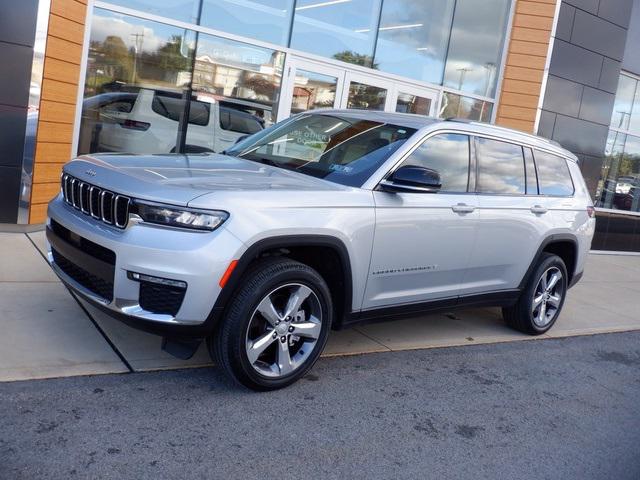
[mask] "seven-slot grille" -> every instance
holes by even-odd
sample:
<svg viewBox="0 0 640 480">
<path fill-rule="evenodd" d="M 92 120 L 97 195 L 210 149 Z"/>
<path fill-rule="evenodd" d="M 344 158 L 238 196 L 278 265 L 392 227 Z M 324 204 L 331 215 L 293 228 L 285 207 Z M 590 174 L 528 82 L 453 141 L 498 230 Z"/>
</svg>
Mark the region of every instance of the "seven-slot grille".
<svg viewBox="0 0 640 480">
<path fill-rule="evenodd" d="M 129 197 L 109 191 L 82 181 L 68 174 L 63 174 L 61 180 L 61 185 L 64 198 L 67 203 L 83 213 L 103 222 L 121 229 L 125 228 L 128 222 L 131 199 Z"/>
</svg>

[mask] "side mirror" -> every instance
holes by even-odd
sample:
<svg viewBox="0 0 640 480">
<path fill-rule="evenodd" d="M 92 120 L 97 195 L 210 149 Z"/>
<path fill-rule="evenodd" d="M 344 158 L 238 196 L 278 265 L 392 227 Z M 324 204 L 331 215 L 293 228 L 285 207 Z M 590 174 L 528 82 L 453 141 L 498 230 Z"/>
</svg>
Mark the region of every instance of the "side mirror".
<svg viewBox="0 0 640 480">
<path fill-rule="evenodd" d="M 248 135 L 242 135 L 237 138 L 234 143 L 234 145 L 240 142 L 248 137 L 250 135 L 246 134 Z"/>
<path fill-rule="evenodd" d="M 435 170 L 422 167 L 406 165 L 399 168 L 388 178 L 384 180 L 380 183 L 380 187 L 385 191 L 394 192 L 433 193 L 437 192 L 442 186 L 439 173 Z"/>
</svg>

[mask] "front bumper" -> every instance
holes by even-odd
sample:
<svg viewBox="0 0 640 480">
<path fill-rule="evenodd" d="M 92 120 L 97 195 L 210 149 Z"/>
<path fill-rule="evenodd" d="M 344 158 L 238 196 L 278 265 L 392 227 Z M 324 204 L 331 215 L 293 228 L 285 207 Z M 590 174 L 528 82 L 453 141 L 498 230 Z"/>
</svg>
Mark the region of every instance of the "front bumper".
<svg viewBox="0 0 640 480">
<path fill-rule="evenodd" d="M 48 215 L 50 219 L 47 226 L 48 258 L 53 270 L 70 289 L 106 313 L 136 328 L 166 336 L 206 336 L 213 329 L 222 309 L 221 305 L 214 306 L 220 293 L 219 281 L 231 261 L 239 258 L 245 249 L 245 245 L 223 227 L 213 232 L 194 232 L 133 222 L 124 230 L 114 228 L 92 218 L 68 205 L 59 196 L 49 204 Z M 159 313 L 146 310 L 141 305 L 141 283 L 131 278 L 131 272 L 186 283 L 184 296 L 175 314 Z M 93 255 L 92 249 L 81 248 L 80 238 L 115 253 L 115 259 L 105 261 L 102 255 Z M 95 287 L 95 282 L 81 281 L 86 274 L 112 284 L 112 295 L 105 294 L 105 289 Z M 71 233 L 72 241 L 56 233 L 55 222 Z M 73 275 L 70 265 L 79 269 L 81 276 Z M 54 250 L 60 264 L 55 262 Z"/>
</svg>

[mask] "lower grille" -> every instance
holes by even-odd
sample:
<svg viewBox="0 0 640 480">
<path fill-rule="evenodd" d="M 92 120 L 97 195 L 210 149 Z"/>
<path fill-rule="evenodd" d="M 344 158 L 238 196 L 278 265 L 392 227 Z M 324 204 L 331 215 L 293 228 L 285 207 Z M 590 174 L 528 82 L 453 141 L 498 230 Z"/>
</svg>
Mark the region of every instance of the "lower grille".
<svg viewBox="0 0 640 480">
<path fill-rule="evenodd" d="M 113 282 L 108 282 L 92 274 L 71 262 L 56 250 L 52 249 L 53 260 L 58 267 L 66 274 L 81 285 L 99 296 L 109 301 L 109 302 L 113 300 Z"/>
<path fill-rule="evenodd" d="M 73 244 L 82 251 L 90 255 L 111 265 L 115 265 L 116 259 L 115 253 L 113 251 L 99 245 L 73 233 L 68 229 L 52 219 L 51 222 L 51 227 L 55 234 L 67 242 Z M 74 236 L 76 237 L 74 242 Z"/>
<path fill-rule="evenodd" d="M 157 314 L 167 314 L 173 316 L 177 314 L 182 304 L 185 295 L 186 289 L 173 286 L 163 285 L 151 282 L 141 281 L 140 284 L 139 303 L 141 308 L 149 312 Z"/>
</svg>

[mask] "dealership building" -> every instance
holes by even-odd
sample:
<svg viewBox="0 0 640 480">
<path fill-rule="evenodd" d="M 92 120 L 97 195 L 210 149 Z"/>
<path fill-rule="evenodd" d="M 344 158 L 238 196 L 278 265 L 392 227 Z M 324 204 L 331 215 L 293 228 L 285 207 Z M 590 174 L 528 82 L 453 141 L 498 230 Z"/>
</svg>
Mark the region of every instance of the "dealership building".
<svg viewBox="0 0 640 480">
<path fill-rule="evenodd" d="M 377 110 L 489 122 L 554 139 L 577 155 L 596 207 L 597 225 L 594 250 L 640 251 L 640 0 L 77 0 L 24 0 L 0 5 L 0 51 L 5 73 L 0 79 L 0 229 L 27 229 L 45 222 L 47 202 L 58 193 L 61 165 L 77 154 L 97 152 L 190 153 L 222 150 L 240 138 L 302 111 L 328 107 Z"/>
</svg>

